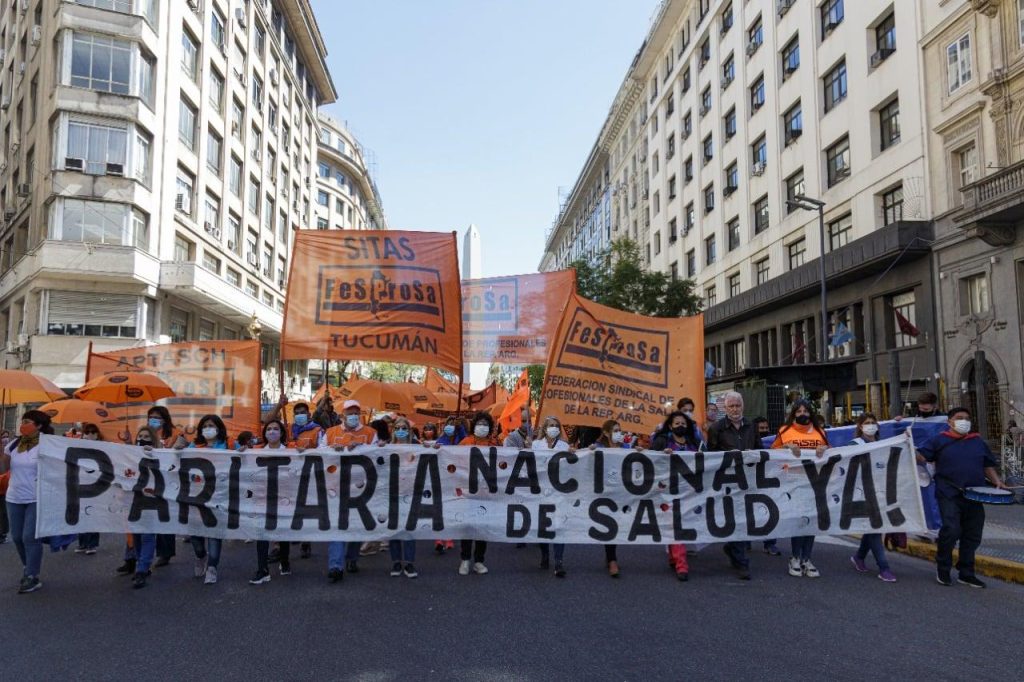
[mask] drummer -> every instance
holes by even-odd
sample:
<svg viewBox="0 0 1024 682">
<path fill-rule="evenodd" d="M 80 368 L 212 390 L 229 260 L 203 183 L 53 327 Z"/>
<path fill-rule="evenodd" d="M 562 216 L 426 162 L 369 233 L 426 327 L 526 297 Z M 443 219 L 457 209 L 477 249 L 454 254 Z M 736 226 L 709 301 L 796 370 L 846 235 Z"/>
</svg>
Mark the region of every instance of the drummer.
<svg viewBox="0 0 1024 682">
<path fill-rule="evenodd" d="M 958 582 L 976 588 L 984 588 L 985 584 L 975 576 L 975 553 L 981 543 L 985 517 L 984 504 L 964 498 L 964 488 L 984 486 L 988 483 L 999 489 L 1006 489 L 996 470 L 997 463 L 987 444 L 972 427 L 970 410 L 963 407 L 955 407 L 948 412 L 948 429 L 926 441 L 918 450 L 918 460 L 934 463 L 938 503 L 942 520 L 937 543 L 937 581 L 944 586 L 951 586 L 952 551 L 959 541 Z"/>
</svg>

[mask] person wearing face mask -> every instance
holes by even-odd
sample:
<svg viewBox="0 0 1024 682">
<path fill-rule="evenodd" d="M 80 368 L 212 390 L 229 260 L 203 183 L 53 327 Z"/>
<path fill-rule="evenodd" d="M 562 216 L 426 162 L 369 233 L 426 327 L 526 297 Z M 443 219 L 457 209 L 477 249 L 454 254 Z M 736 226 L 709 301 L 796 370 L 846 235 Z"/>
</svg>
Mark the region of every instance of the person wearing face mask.
<svg viewBox="0 0 1024 682">
<path fill-rule="evenodd" d="M 427 444 L 431 444 L 438 438 L 437 428 L 435 424 L 430 421 L 423 426 L 421 433 L 421 442 Z"/>
<path fill-rule="evenodd" d="M 342 423 L 328 429 L 325 435 L 325 444 L 340 452 L 346 449 L 352 450 L 361 445 L 376 445 L 378 432 L 361 422 L 361 406 L 358 401 L 350 399 L 344 402 L 342 411 L 343 419 Z M 343 580 L 345 571 L 357 574 L 360 542 L 328 542 L 328 579 L 331 584 Z"/>
<path fill-rule="evenodd" d="M 622 430 L 620 424 L 614 420 L 607 420 L 602 424 L 600 437 L 590 446 L 591 450 L 601 449 L 625 448 L 629 447 L 625 442 L 625 434 Z M 618 578 L 620 574 L 620 568 L 617 561 L 617 546 L 613 544 L 604 544 L 606 566 L 610 577 Z"/>
<path fill-rule="evenodd" d="M 668 415 L 663 425 L 652 440 L 651 449 L 661 451 L 670 454 L 683 451 L 688 452 L 695 452 L 701 450 L 704 444 L 698 437 L 697 423 L 681 411 L 674 411 Z M 667 547 L 670 566 L 674 571 L 678 580 L 683 582 L 688 581 L 688 567 L 687 550 L 685 544 L 675 543 Z"/>
<path fill-rule="evenodd" d="M 456 445 L 466 436 L 465 431 L 455 416 L 449 416 L 446 420 L 442 428 L 440 435 L 434 440 L 434 447 L 438 448 L 445 445 Z M 434 547 L 435 554 L 440 555 L 444 554 L 447 550 L 454 549 L 454 540 L 436 540 Z"/>
<path fill-rule="evenodd" d="M 255 449 L 266 450 L 276 450 L 288 448 L 287 430 L 283 422 L 275 418 L 264 423 L 262 431 L 262 445 L 258 445 Z M 248 582 L 253 585 L 257 585 L 269 582 L 271 578 L 269 567 L 270 561 L 270 541 L 258 540 L 256 543 L 257 567 L 256 573 Z M 290 542 L 283 541 L 278 543 L 275 561 L 279 564 L 280 575 L 285 576 L 290 575 Z M 244 448 L 238 449 L 244 452 Z"/>
<path fill-rule="evenodd" d="M 790 449 L 794 457 L 801 458 L 803 449 L 814 450 L 816 457 L 822 458 L 829 446 L 826 434 L 814 421 L 815 415 L 812 405 L 804 399 L 794 401 L 786 420 L 780 428 L 771 448 L 776 449 L 785 448 Z M 789 562 L 788 571 L 791 576 L 815 578 L 820 577 L 820 571 L 810 562 L 815 536 L 798 536 L 791 539 L 792 555 Z"/>
<path fill-rule="evenodd" d="M 195 553 L 194 576 L 198 578 L 204 578 L 204 584 L 210 585 L 218 583 L 218 569 L 222 548 L 222 540 L 217 538 L 206 538 L 198 536 L 189 536 Z M 190 447 L 197 448 L 220 450 L 229 450 L 233 449 L 228 437 L 225 425 L 218 415 L 209 414 L 200 419 L 194 440 Z"/>
<path fill-rule="evenodd" d="M 158 444 L 154 446 L 163 448 L 186 447 L 188 442 L 182 429 L 174 425 L 171 416 L 167 407 L 160 405 L 154 405 L 147 411 L 147 425 L 156 432 L 158 439 Z M 153 564 L 153 568 L 158 568 L 168 565 L 170 561 L 176 554 L 176 536 L 172 534 L 157 534 L 156 539 L 156 560 Z"/>
<path fill-rule="evenodd" d="M 411 579 L 418 577 L 418 573 L 414 565 L 416 544 L 414 540 L 389 540 L 388 547 L 392 563 L 390 577 L 397 577 L 403 575 Z M 413 434 L 412 425 L 407 418 L 400 416 L 394 419 L 391 443 L 397 445 L 420 444 Z"/>
<path fill-rule="evenodd" d="M 150 533 L 133 533 L 132 538 L 132 544 L 130 548 L 125 548 L 126 564 L 131 563 L 133 568 L 133 574 L 132 585 L 133 589 L 140 589 L 145 587 L 150 576 L 157 548 L 157 535 Z M 149 426 L 143 426 L 138 431 L 135 438 L 134 444 L 148 452 L 155 447 L 160 447 L 161 441 L 157 431 Z"/>
<path fill-rule="evenodd" d="M 709 402 L 706 407 L 705 423 L 703 427 L 705 433 L 710 429 L 711 425 L 718 421 L 722 416 L 719 411 L 718 404 L 714 402 Z"/>
<path fill-rule="evenodd" d="M 294 448 L 301 450 L 316 448 L 323 444 L 324 433 L 320 425 L 311 419 L 308 403 L 300 402 L 293 407 L 293 419 L 288 440 Z"/>
<path fill-rule="evenodd" d="M 937 395 L 931 392 L 924 392 L 917 396 L 916 403 L 916 409 L 913 416 L 916 418 L 928 418 L 940 416 L 938 409 L 938 399 Z"/>
<path fill-rule="evenodd" d="M 942 524 L 938 537 L 936 557 L 937 581 L 944 586 L 951 586 L 952 551 L 959 543 L 958 582 L 976 588 L 984 588 L 985 584 L 975 576 L 975 554 L 982 541 L 985 513 L 984 504 L 964 498 L 964 488 L 990 485 L 1000 489 L 1007 488 L 996 471 L 997 463 L 985 440 L 972 430 L 971 413 L 966 407 L 955 407 L 948 412 L 948 430 L 934 436 L 918 448 L 918 459 L 935 464 L 938 502 L 942 518 Z"/>
<path fill-rule="evenodd" d="M 488 570 L 484 563 L 487 545 L 487 541 L 466 539 L 460 541 L 460 565 L 458 571 L 459 575 L 468 575 L 471 570 L 479 575 L 487 574 Z M 458 444 L 463 445 L 482 447 L 499 446 L 499 442 L 494 434 L 494 423 L 493 418 L 486 410 L 475 413 L 471 421 L 473 428 L 473 433 L 463 438 Z"/>
<path fill-rule="evenodd" d="M 10 481 L 10 471 L 0 474 L 0 545 L 5 544 L 7 541 L 9 531 L 10 531 L 6 505 L 6 495 Z M 10 433 L 5 430 L 0 433 L 0 452 L 6 451 L 7 446 L 10 442 Z"/>
<path fill-rule="evenodd" d="M 98 549 L 100 537 L 100 533 L 83 533 L 78 535 L 78 545 L 74 553 L 90 556 L 95 555 Z M 80 430 L 80 438 L 86 441 L 104 440 L 97 426 L 91 423 L 83 423 Z"/>
<path fill-rule="evenodd" d="M 859 548 L 851 558 L 851 562 L 857 571 L 863 573 L 869 572 L 865 560 L 869 551 L 873 554 L 878 567 L 878 578 L 884 582 L 896 582 L 896 577 L 891 570 L 883 544 L 882 535 L 878 533 L 866 533 L 862 535 Z M 864 444 L 878 441 L 879 423 L 873 414 L 865 412 L 857 418 L 854 436 L 850 444 Z"/>
<path fill-rule="evenodd" d="M 534 446 L 544 449 L 553 450 L 558 452 L 573 451 L 563 437 L 561 422 L 555 416 L 547 416 L 544 421 L 541 430 L 543 435 L 539 442 L 535 441 Z M 566 571 L 564 567 L 564 561 L 565 543 L 553 543 L 555 563 L 554 576 L 561 578 L 566 577 Z M 541 554 L 540 568 L 547 571 L 550 566 L 550 548 L 548 543 L 539 543 L 539 547 Z"/>
<path fill-rule="evenodd" d="M 534 437 L 533 429 L 531 427 L 531 418 L 528 408 L 522 408 L 520 415 L 521 423 L 519 427 L 508 433 L 503 442 L 503 447 L 510 447 L 523 450 L 531 448 Z"/>
<path fill-rule="evenodd" d="M 9 443 L 0 454 L 0 475 L 10 472 L 10 479 L 5 500 L 11 535 L 23 567 L 23 574 L 18 593 L 30 593 L 39 590 L 42 586 L 40 575 L 42 557 L 42 544 L 35 532 L 37 505 L 38 454 L 40 434 L 54 434 L 49 416 L 38 410 L 30 410 L 24 413 L 19 430 L 20 436 Z"/>
</svg>

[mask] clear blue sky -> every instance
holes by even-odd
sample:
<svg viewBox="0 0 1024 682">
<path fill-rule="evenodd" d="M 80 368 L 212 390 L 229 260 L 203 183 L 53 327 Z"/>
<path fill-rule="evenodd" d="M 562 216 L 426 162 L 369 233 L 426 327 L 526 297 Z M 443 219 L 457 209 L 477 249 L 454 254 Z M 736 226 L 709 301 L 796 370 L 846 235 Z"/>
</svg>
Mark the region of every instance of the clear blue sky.
<svg viewBox="0 0 1024 682">
<path fill-rule="evenodd" d="M 340 99 L 326 110 L 343 121 L 376 156 L 378 184 L 391 228 L 463 232 L 471 222 L 480 228 L 483 245 L 483 274 L 489 276 L 535 271 L 543 252 L 544 235 L 557 213 L 559 187 L 568 192 L 581 169 L 634 54 L 645 37 L 658 0 L 313 0 L 313 6 L 329 52 L 328 62 Z"/>
</svg>

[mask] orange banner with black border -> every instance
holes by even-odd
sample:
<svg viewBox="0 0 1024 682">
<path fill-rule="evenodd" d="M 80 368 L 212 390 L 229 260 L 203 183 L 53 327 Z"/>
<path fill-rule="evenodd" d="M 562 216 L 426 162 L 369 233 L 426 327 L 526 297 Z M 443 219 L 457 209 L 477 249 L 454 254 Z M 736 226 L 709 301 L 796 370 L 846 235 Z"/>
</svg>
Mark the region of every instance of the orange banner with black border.
<svg viewBox="0 0 1024 682">
<path fill-rule="evenodd" d="M 296 233 L 289 279 L 281 348 L 282 360 L 301 359 L 373 360 L 425 365 L 460 373 L 462 369 L 460 290 L 455 233 L 392 231 L 303 230 Z"/>
</svg>

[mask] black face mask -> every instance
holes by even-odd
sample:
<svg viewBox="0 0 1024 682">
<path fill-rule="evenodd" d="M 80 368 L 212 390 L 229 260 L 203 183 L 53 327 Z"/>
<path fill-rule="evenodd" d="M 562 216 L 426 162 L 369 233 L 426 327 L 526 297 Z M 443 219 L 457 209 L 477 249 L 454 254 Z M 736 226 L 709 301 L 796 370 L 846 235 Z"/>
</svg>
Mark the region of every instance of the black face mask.
<svg viewBox="0 0 1024 682">
<path fill-rule="evenodd" d="M 799 415 L 794 418 L 794 421 L 798 424 L 803 425 L 807 425 L 811 423 L 811 417 L 808 415 Z"/>
<path fill-rule="evenodd" d="M 678 426 L 673 428 L 672 427 L 672 432 L 675 436 L 680 437 L 684 437 L 687 433 L 688 430 L 686 426 Z"/>
<path fill-rule="evenodd" d="M 152 441 L 139 439 L 136 444 L 141 447 L 150 446 L 152 445 Z"/>
</svg>

